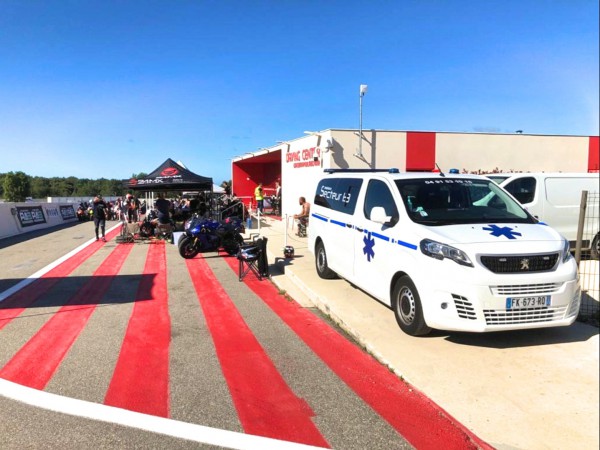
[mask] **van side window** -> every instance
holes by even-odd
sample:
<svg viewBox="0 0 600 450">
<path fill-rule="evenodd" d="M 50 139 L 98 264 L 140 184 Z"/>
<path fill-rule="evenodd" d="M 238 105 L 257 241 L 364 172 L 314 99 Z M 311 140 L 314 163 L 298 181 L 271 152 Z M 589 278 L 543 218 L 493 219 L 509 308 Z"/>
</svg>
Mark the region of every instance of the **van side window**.
<svg viewBox="0 0 600 450">
<path fill-rule="evenodd" d="M 374 207 L 382 207 L 385 209 L 386 215 L 392 217 L 391 223 L 394 224 L 398 222 L 399 216 L 398 210 L 392 194 L 387 184 L 379 180 L 372 180 L 368 183 L 364 206 L 364 214 L 366 218 L 370 220 L 370 216 L 371 212 Z"/>
<path fill-rule="evenodd" d="M 504 188 L 516 198 L 521 204 L 525 204 L 530 203 L 534 200 L 535 195 L 536 183 L 536 179 L 532 177 L 525 177 L 514 180 L 506 185 Z"/>
<path fill-rule="evenodd" d="M 363 180 L 354 178 L 324 178 L 318 184 L 314 200 L 314 204 L 330 209 L 352 215 L 355 210 L 358 197 Z"/>
</svg>

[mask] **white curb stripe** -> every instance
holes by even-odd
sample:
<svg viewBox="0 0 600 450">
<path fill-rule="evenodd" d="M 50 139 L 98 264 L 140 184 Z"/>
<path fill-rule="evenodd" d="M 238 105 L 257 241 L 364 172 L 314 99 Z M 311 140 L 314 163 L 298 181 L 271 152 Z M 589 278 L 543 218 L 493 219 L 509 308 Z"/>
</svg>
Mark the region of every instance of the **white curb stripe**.
<svg viewBox="0 0 600 450">
<path fill-rule="evenodd" d="M 0 378 L 0 395 L 33 406 L 47 410 L 103 422 L 116 424 L 200 443 L 210 444 L 233 449 L 248 450 L 304 450 L 321 448 L 312 446 L 269 438 L 213 428 L 131 411 L 101 404 L 61 396 L 20 385 Z"/>
</svg>

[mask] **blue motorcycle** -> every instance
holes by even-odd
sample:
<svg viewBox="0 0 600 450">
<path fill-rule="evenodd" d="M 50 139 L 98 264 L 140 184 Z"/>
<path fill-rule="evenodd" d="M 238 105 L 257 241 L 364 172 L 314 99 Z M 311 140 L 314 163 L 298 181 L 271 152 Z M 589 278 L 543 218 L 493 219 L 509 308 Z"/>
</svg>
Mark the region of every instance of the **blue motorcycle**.
<svg viewBox="0 0 600 450">
<path fill-rule="evenodd" d="M 221 248 L 230 255 L 235 255 L 244 241 L 241 235 L 245 230 L 242 220 L 238 218 L 229 218 L 222 222 L 215 220 L 203 218 L 196 216 L 188 220 L 185 225 L 185 232 L 178 241 L 178 247 L 180 255 L 184 258 L 189 259 L 193 258 L 199 253 L 213 251 L 217 251 Z"/>
</svg>

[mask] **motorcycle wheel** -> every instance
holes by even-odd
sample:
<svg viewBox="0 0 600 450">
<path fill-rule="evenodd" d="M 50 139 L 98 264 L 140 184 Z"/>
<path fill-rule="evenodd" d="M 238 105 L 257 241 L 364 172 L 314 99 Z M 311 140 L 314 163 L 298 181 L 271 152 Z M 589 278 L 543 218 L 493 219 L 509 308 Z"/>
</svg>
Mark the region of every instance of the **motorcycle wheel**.
<svg viewBox="0 0 600 450">
<path fill-rule="evenodd" d="M 187 259 L 191 259 L 195 257 L 199 252 L 194 244 L 194 239 L 188 236 L 183 236 L 179 242 L 178 247 L 179 253 L 183 258 Z"/>
<path fill-rule="evenodd" d="M 142 224 L 140 228 L 140 235 L 144 237 L 149 237 L 153 235 L 155 233 L 151 224 L 145 222 L 145 223 Z"/>
<path fill-rule="evenodd" d="M 243 237 L 239 234 L 237 234 L 227 238 L 223 241 L 223 248 L 225 252 L 232 256 L 237 254 L 241 245 L 243 244 Z"/>
</svg>

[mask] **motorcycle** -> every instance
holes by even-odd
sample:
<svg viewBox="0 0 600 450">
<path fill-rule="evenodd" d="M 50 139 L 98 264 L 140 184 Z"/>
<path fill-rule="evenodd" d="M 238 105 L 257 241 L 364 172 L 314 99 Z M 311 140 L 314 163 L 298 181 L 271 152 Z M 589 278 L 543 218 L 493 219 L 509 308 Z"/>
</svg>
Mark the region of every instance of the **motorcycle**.
<svg viewBox="0 0 600 450">
<path fill-rule="evenodd" d="M 87 204 L 81 203 L 77 209 L 76 214 L 78 221 L 82 222 L 91 220 L 93 218 L 89 213 Z"/>
<path fill-rule="evenodd" d="M 185 223 L 185 232 L 178 241 L 178 247 L 180 255 L 184 258 L 189 259 L 194 258 L 198 253 L 212 251 L 217 251 L 221 248 L 230 255 L 235 255 L 244 241 L 241 234 L 245 231 L 243 223 L 240 218 L 228 218 L 222 222 L 197 216 L 194 216 Z"/>
<path fill-rule="evenodd" d="M 163 224 L 158 222 L 158 213 L 154 210 L 150 210 L 143 220 L 140 224 L 140 229 L 139 233 L 141 237 L 148 238 L 152 236 L 170 241 L 172 241 L 174 227 L 172 223 Z"/>
</svg>

